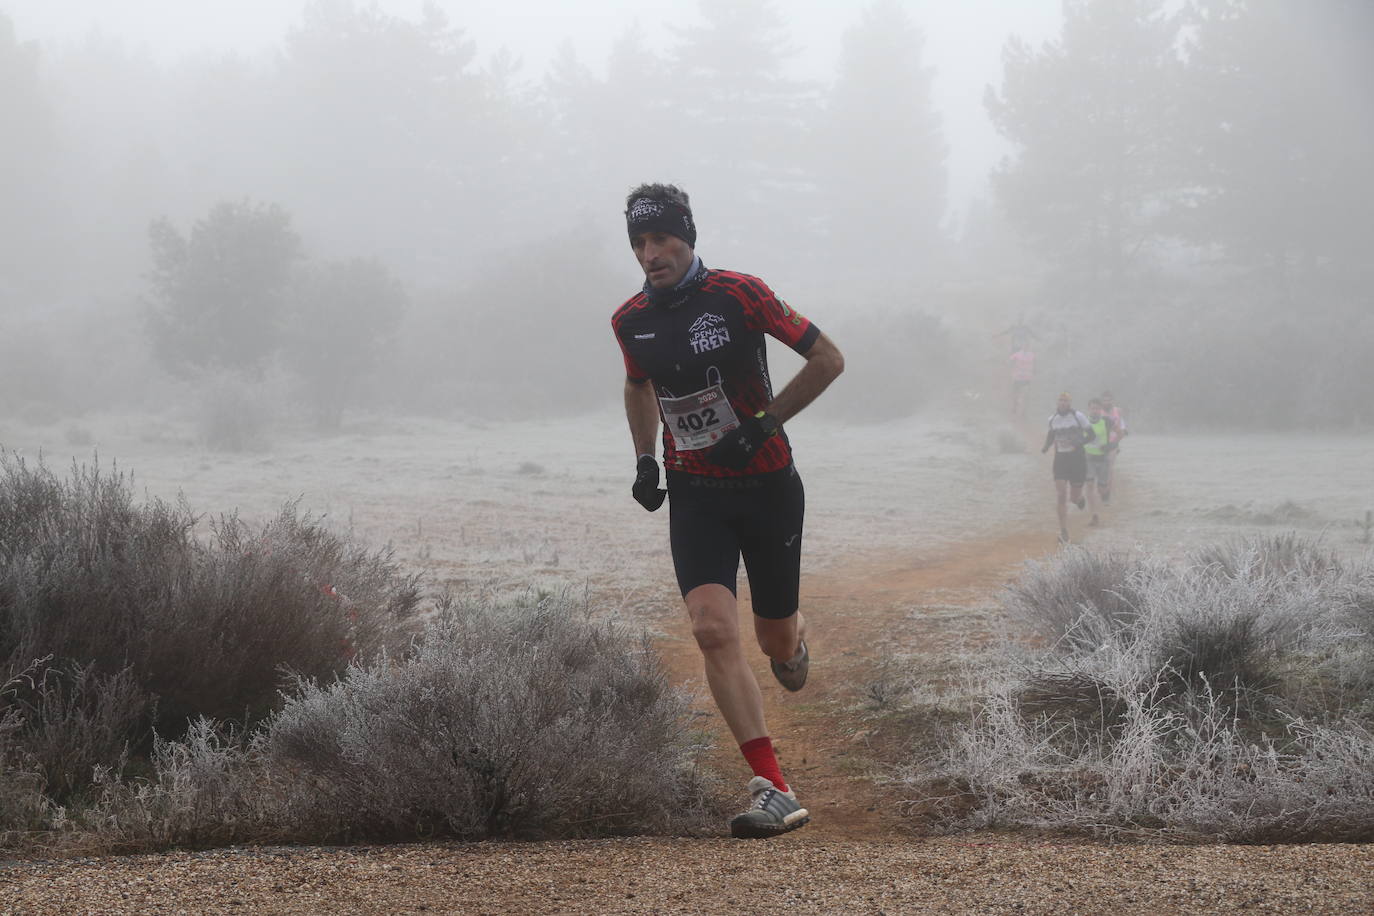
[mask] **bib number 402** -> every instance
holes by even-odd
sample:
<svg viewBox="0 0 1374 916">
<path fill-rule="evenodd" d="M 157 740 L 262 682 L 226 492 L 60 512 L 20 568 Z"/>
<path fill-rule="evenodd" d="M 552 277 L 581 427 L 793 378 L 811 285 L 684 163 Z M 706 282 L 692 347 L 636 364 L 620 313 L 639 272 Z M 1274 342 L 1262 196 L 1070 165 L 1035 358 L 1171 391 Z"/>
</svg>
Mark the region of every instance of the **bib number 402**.
<svg viewBox="0 0 1374 916">
<path fill-rule="evenodd" d="M 678 415 L 676 427 L 682 433 L 700 432 L 720 424 L 716 410 L 712 407 L 704 407 L 700 411 Z"/>
<path fill-rule="evenodd" d="M 672 434 L 676 448 L 682 452 L 710 447 L 729 431 L 739 426 L 739 422 L 720 384 L 715 385 L 681 398 L 660 398 L 665 424 Z"/>
</svg>

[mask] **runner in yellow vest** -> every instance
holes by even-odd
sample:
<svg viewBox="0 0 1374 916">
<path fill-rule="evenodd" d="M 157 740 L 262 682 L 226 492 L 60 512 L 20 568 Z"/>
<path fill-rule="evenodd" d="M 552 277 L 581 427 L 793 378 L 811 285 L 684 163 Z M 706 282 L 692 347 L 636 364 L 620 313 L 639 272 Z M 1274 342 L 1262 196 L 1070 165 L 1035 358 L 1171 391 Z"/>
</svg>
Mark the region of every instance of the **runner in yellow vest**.
<svg viewBox="0 0 1374 916">
<path fill-rule="evenodd" d="M 1114 421 L 1105 412 L 1105 406 L 1099 398 L 1090 399 L 1088 412 L 1089 426 L 1094 437 L 1083 446 L 1087 462 L 1087 496 L 1091 511 L 1090 527 L 1100 526 L 1099 512 L 1106 503 L 1110 490 L 1111 468 L 1110 456 L 1117 446 L 1113 439 Z"/>
</svg>

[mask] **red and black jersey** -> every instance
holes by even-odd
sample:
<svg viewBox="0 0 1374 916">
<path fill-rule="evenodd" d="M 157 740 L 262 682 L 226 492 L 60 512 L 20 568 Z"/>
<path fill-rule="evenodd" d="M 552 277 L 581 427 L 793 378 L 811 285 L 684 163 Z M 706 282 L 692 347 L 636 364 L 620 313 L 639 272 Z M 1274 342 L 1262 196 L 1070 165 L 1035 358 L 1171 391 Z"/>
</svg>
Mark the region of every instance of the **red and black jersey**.
<svg viewBox="0 0 1374 916">
<path fill-rule="evenodd" d="M 664 467 L 694 474 L 723 477 L 771 472 L 787 467 L 791 461 L 790 445 L 783 433 L 769 439 L 744 471 L 726 470 L 707 461 L 705 455 L 726 430 L 769 406 L 773 396 L 767 363 L 764 334 L 770 334 L 803 356 L 821 333 L 818 328 L 776 296 L 761 279 L 738 272 L 704 269 L 704 277 L 685 296 L 669 305 L 656 304 L 642 291 L 617 308 L 611 323 L 623 353 L 627 376 L 633 381 L 652 381 L 663 421 Z"/>
</svg>

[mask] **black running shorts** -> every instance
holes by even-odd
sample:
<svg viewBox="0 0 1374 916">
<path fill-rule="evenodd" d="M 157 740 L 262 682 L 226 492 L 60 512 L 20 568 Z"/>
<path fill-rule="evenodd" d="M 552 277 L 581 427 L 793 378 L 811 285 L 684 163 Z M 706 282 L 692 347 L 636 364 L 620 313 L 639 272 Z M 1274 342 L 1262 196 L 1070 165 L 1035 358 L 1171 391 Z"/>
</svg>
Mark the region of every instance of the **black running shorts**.
<svg viewBox="0 0 1374 916">
<path fill-rule="evenodd" d="M 799 604 L 800 561 L 804 507 L 804 488 L 794 465 L 777 471 L 742 477 L 716 478 L 669 470 L 666 476 L 669 495 L 671 549 L 681 595 L 703 584 L 721 584 L 736 594 L 739 559 L 744 558 L 755 615 L 771 619 L 784 619 L 796 612 Z"/>
<path fill-rule="evenodd" d="M 1087 465 L 1086 454 L 1082 448 L 1067 452 L 1060 452 L 1056 451 L 1053 464 L 1053 475 L 1055 480 L 1065 480 L 1074 485 L 1081 485 L 1085 482 L 1087 475 Z"/>
</svg>

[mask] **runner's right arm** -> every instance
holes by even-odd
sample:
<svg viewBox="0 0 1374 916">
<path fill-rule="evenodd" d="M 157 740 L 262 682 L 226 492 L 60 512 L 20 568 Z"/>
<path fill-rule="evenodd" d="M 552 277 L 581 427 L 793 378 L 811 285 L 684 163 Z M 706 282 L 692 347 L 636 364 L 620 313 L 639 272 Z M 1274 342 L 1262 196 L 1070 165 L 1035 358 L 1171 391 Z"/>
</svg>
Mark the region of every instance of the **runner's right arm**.
<svg viewBox="0 0 1374 916">
<path fill-rule="evenodd" d="M 639 380 L 627 377 L 624 389 L 624 399 L 627 419 L 637 459 L 641 455 L 655 455 L 659 428 L 659 409 L 653 386 L 647 379 Z"/>
<path fill-rule="evenodd" d="M 666 499 L 666 490 L 658 488 L 661 478 L 659 467 L 654 455 L 655 450 L 654 441 L 658 433 L 659 409 L 653 386 L 647 379 L 641 381 L 627 375 L 624 394 L 627 418 L 636 454 L 636 478 L 631 491 L 633 498 L 649 511 L 656 511 Z"/>
</svg>

